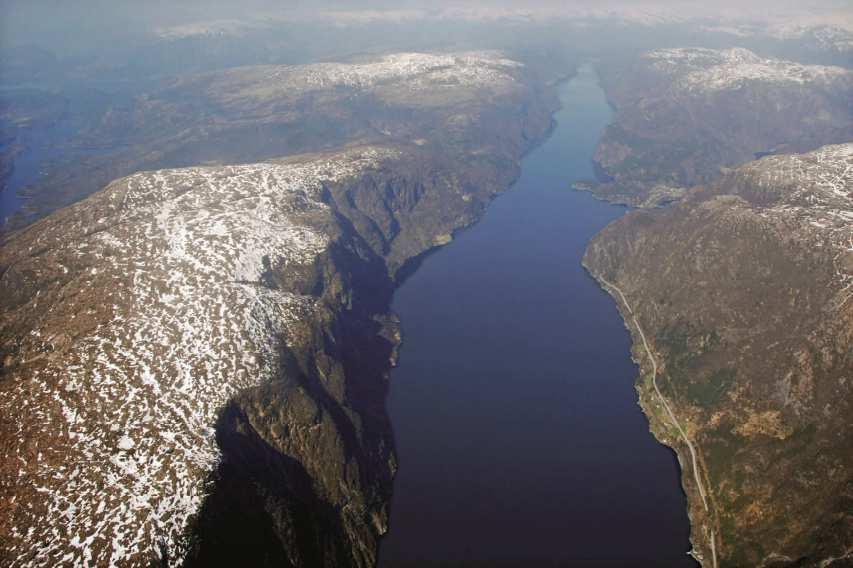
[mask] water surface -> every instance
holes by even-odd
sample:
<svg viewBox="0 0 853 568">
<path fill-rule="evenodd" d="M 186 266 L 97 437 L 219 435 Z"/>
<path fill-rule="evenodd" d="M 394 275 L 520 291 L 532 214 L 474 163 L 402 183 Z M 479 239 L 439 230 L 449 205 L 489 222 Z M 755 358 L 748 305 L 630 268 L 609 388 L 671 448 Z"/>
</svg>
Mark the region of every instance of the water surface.
<svg viewBox="0 0 853 568">
<path fill-rule="evenodd" d="M 612 114 L 592 70 L 587 68 L 559 89 L 564 109 L 556 115 L 558 126 L 548 140 L 524 158 L 520 181 L 492 204 L 481 222 L 459 235 L 456 241 L 428 257 L 396 293 L 393 308 L 402 318 L 404 337 L 399 367 L 393 371 L 389 404 L 400 463 L 391 510 L 391 529 L 382 546 L 380 566 L 697 566 L 687 555 L 689 527 L 674 454 L 653 439 L 632 385 L 638 371 L 630 358 L 630 339 L 612 301 L 579 265 L 589 238 L 625 211 L 569 189 L 572 181 L 592 179 L 591 155 Z"/>
</svg>

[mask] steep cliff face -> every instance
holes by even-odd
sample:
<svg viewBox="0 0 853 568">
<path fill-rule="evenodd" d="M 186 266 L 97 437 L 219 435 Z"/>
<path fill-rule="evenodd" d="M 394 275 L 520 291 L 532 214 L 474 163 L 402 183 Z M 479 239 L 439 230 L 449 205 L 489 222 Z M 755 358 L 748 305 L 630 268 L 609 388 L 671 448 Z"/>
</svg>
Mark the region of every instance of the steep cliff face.
<svg viewBox="0 0 853 568">
<path fill-rule="evenodd" d="M 609 200 L 651 206 L 679 199 L 690 186 L 712 182 L 723 170 L 753 160 L 757 154 L 803 152 L 828 144 L 845 142 L 853 138 L 853 108 L 850 103 L 853 90 L 853 72 L 841 67 L 810 65 L 761 57 L 746 49 L 717 50 L 693 48 L 654 50 L 642 55 L 632 65 L 615 68 L 603 67 L 602 73 L 609 97 L 617 110 L 614 122 L 607 130 L 594 156 L 604 176 L 593 192 Z"/>
<path fill-rule="evenodd" d="M 385 532 L 394 458 L 385 404 L 386 380 L 399 339 L 396 321 L 387 312 L 396 274 L 408 260 L 451 238 L 453 231 L 475 220 L 491 197 L 514 179 L 521 154 L 548 131 L 554 98 L 511 62 L 468 55 L 442 58 L 404 57 L 418 65 L 367 66 L 368 72 L 347 66 L 324 70 L 339 81 L 406 90 L 408 105 L 422 105 L 425 113 L 381 114 L 401 135 L 384 135 L 385 144 L 358 145 L 252 164 L 159 170 L 134 174 L 6 239 L 0 252 L 0 411 L 0 506 L 9 513 L 0 522 L 2 562 L 22 566 L 63 563 L 145 565 L 153 563 L 211 565 L 369 566 L 375 563 L 378 539 Z M 515 117 L 498 124 L 499 114 Z"/>
<path fill-rule="evenodd" d="M 593 275 L 607 282 L 635 338 L 635 356 L 644 370 L 637 389 L 656 436 L 678 450 L 693 523 L 693 542 L 705 565 L 734 566 L 840 566 L 850 562 L 853 520 L 853 433 L 849 419 L 853 402 L 853 182 L 853 143 L 825 147 L 808 154 L 767 157 L 735 169 L 707 187 L 694 190 L 678 206 L 656 211 L 634 211 L 605 229 L 591 242 L 584 261 Z M 662 404 L 664 398 L 698 454 L 695 464 L 678 428 Z M 653 386 L 650 356 L 656 358 L 658 394 Z M 700 484 L 708 497 L 704 507 Z"/>
</svg>

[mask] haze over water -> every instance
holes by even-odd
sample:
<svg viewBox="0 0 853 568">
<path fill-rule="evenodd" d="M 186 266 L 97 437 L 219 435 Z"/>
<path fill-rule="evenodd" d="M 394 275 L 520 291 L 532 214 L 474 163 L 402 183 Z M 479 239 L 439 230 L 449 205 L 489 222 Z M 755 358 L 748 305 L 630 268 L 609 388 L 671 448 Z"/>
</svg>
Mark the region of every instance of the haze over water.
<svg viewBox="0 0 853 568">
<path fill-rule="evenodd" d="M 393 371 L 389 404 L 400 463 L 392 506 L 391 531 L 382 543 L 381 566 L 388 568 L 407 566 L 697 566 L 687 555 L 689 527 L 675 456 L 652 438 L 632 384 L 638 371 L 630 358 L 630 339 L 612 301 L 579 264 L 589 238 L 625 211 L 569 189 L 572 181 L 592 179 L 591 155 L 612 115 L 593 70 L 586 68 L 559 89 L 563 108 L 556 116 L 558 125 L 548 140 L 523 160 L 521 177 L 511 190 L 496 200 L 479 223 L 427 259 L 396 294 L 393 307 L 403 321 L 404 340 L 399 367 Z"/>
</svg>

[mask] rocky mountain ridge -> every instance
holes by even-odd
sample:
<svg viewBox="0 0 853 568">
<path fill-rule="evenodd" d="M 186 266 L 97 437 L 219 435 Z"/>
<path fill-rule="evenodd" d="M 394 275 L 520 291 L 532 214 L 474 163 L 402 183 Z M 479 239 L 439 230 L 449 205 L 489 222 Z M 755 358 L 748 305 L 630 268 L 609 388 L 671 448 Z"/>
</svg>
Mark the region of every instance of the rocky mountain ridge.
<svg viewBox="0 0 853 568">
<path fill-rule="evenodd" d="M 811 84 L 820 85 L 830 85 L 848 75 L 848 71 L 841 67 L 818 65 L 806 65 L 794 62 L 760 57 L 750 50 L 742 48 L 734 48 L 723 50 L 696 48 L 674 48 L 651 51 L 644 56 L 655 69 L 672 78 L 674 90 L 691 91 L 712 91 L 738 89 L 751 82 Z"/>
<path fill-rule="evenodd" d="M 850 559 L 853 464 L 850 460 L 851 375 L 853 371 L 853 254 L 850 216 L 853 196 L 853 143 L 824 147 L 806 154 L 769 156 L 732 170 L 710 185 L 692 190 L 680 203 L 666 209 L 634 211 L 605 229 L 591 242 L 584 261 L 592 274 L 622 289 L 635 311 L 626 321 L 636 317 L 661 368 L 657 382 L 696 449 L 699 471 L 695 474 L 679 435 L 658 401 L 651 383 L 651 367 L 635 327 L 635 355 L 643 370 L 637 389 L 655 435 L 679 452 L 698 554 L 708 566 L 715 555 L 719 566 L 844 566 Z M 704 481 L 710 509 L 703 507 L 693 475 Z M 702 535 L 715 534 L 715 552 Z"/>
<path fill-rule="evenodd" d="M 388 308 L 397 273 L 409 260 L 450 239 L 455 230 L 476 220 L 488 201 L 516 177 L 521 154 L 549 130 L 554 97 L 514 65 L 512 88 L 502 78 L 474 71 L 475 83 L 468 82 L 464 58 L 441 59 L 435 81 L 449 81 L 457 64 L 461 78 L 443 89 L 453 97 L 408 101 L 429 108 L 421 117 L 386 117 L 387 124 L 415 136 L 247 164 L 158 170 L 131 175 L 5 239 L 0 253 L 2 392 L 0 503 L 9 514 L 0 526 L 1 561 L 17 567 L 55 563 L 146 565 L 199 565 L 372 566 L 387 522 L 387 507 L 395 465 L 384 399 L 399 334 Z M 490 118 L 510 108 L 514 118 L 497 125 Z M 434 119 L 428 131 L 421 128 L 426 115 Z"/>
<path fill-rule="evenodd" d="M 763 154 L 807 152 L 828 144 L 843 143 L 853 138 L 853 109 L 850 105 L 850 94 L 853 90 L 853 71 L 839 67 L 803 64 L 761 57 L 746 49 L 673 48 L 644 53 L 630 66 L 603 67 L 602 75 L 608 96 L 617 109 L 615 120 L 608 128 L 597 149 L 595 158 L 601 174 L 601 182 L 590 186 L 589 190 L 606 199 L 641 206 L 654 206 L 677 200 L 692 186 L 711 182 L 727 169 L 748 162 Z"/>
</svg>

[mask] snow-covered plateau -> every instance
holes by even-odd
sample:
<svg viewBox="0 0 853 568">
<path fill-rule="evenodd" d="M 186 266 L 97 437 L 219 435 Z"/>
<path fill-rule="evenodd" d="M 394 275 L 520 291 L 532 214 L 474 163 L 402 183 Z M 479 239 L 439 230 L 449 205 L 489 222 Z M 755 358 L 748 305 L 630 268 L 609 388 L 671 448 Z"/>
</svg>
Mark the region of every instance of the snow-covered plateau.
<svg viewBox="0 0 853 568">
<path fill-rule="evenodd" d="M 853 82 L 853 72 L 842 67 L 804 64 L 783 60 L 762 58 L 746 48 L 735 48 L 720 50 L 701 48 L 675 48 L 655 50 L 644 55 L 655 69 L 671 77 L 676 89 L 691 92 L 732 90 L 751 82 L 802 84 L 830 84 L 836 81 Z"/>
<path fill-rule="evenodd" d="M 263 65 L 240 68 L 210 77 L 209 93 L 216 99 L 225 102 L 248 100 L 297 100 L 313 93 L 332 93 L 339 89 L 360 92 L 374 92 L 383 88 L 392 88 L 412 96 L 429 95 L 451 92 L 484 89 L 494 92 L 511 87 L 517 83 L 517 76 L 523 65 L 495 51 L 474 51 L 476 52 L 438 53 L 406 52 L 373 57 L 363 61 L 319 63 L 304 65 Z"/>
<path fill-rule="evenodd" d="M 262 281 L 267 270 L 285 271 L 311 265 L 330 243 L 322 228 L 332 214 L 319 197 L 325 183 L 339 183 L 394 158 L 395 151 L 379 147 L 360 147 L 302 162 L 168 170 L 138 173 L 117 181 L 56 219 L 51 217 L 28 250 L 44 249 L 37 258 L 20 259 L 19 268 L 62 280 L 61 303 L 48 307 L 41 321 L 34 322 L 22 367 L 30 371 L 24 381 L 11 377 L 0 401 L 0 416 L 21 418 L 2 447 L 2 463 L 13 464 L 17 474 L 3 479 L 5 497 L 13 487 L 31 487 L 33 492 L 4 500 L 4 510 L 12 524 L 3 547 L 15 557 L 12 566 L 79 565 L 148 565 L 153 550 L 178 562 L 185 551 L 184 531 L 191 516 L 197 512 L 206 494 L 206 482 L 220 458 L 213 431 L 218 412 L 230 397 L 271 377 L 278 369 L 279 342 L 293 341 L 293 323 L 311 319 L 315 299 L 265 285 Z"/>
</svg>

